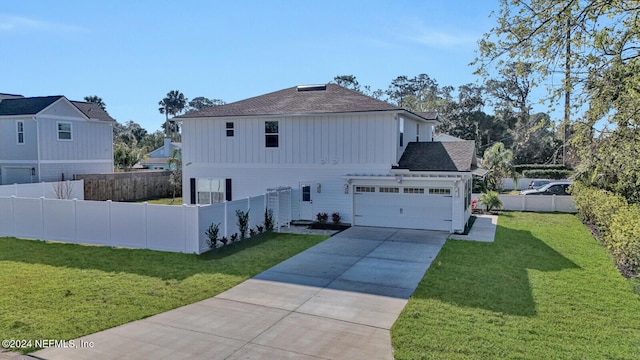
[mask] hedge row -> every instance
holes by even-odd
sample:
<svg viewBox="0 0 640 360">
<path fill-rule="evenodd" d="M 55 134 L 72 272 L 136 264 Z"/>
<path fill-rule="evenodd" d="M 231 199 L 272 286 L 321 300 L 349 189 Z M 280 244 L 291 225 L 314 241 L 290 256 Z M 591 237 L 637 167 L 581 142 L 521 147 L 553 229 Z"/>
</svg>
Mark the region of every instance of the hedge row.
<svg viewBox="0 0 640 360">
<path fill-rule="evenodd" d="M 549 169 L 545 170 L 540 169 L 538 170 L 524 170 L 522 173 L 523 177 L 530 178 L 542 178 L 555 179 L 557 180 L 562 179 L 566 179 L 574 173 L 570 170 L 553 169 Z"/>
<path fill-rule="evenodd" d="M 574 183 L 572 193 L 577 209 L 584 220 L 598 227 L 602 235 L 602 239 L 615 257 L 620 269 L 627 269 L 636 274 L 640 272 L 640 204 L 630 204 L 621 196 L 599 189 L 585 186 L 579 183 Z"/>
<path fill-rule="evenodd" d="M 515 171 L 519 173 L 523 173 L 523 171 L 532 170 L 571 170 L 564 165 L 560 164 L 520 164 L 518 165 L 514 165 L 514 167 Z"/>
</svg>

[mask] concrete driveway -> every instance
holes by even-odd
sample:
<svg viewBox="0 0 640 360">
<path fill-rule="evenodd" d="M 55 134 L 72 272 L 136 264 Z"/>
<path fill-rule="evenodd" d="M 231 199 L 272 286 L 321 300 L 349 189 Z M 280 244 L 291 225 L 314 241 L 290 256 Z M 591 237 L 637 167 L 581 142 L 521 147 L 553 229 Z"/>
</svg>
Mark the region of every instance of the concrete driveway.
<svg viewBox="0 0 640 360">
<path fill-rule="evenodd" d="M 210 359 L 393 359 L 390 335 L 390 329 L 448 236 L 446 232 L 366 227 L 352 227 L 215 297 L 138 321 L 86 336 L 74 342 L 93 342 L 94 348 L 50 348 L 39 351 L 32 355 L 47 359 L 116 359 L 120 358 L 163 359 L 203 358 Z"/>
</svg>

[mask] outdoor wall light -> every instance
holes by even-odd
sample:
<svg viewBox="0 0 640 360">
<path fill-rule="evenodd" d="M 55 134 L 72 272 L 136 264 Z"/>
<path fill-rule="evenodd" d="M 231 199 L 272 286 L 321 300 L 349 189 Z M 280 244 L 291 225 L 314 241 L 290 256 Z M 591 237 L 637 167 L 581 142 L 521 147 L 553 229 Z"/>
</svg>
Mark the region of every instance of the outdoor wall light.
<svg viewBox="0 0 640 360">
<path fill-rule="evenodd" d="M 349 184 L 345 184 L 344 187 L 344 194 L 349 194 Z"/>
<path fill-rule="evenodd" d="M 316 184 L 316 189 L 317 193 L 321 193 L 321 184 L 319 183 Z"/>
<path fill-rule="evenodd" d="M 35 167 L 32 167 L 31 172 L 31 176 L 35 176 L 36 172 L 36 171 Z"/>
</svg>

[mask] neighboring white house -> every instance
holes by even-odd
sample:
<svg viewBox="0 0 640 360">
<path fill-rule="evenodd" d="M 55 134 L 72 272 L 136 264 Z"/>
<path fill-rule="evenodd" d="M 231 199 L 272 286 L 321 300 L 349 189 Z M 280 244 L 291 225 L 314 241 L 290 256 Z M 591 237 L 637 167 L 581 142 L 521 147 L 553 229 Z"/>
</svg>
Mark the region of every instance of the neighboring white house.
<svg viewBox="0 0 640 360">
<path fill-rule="evenodd" d="M 182 143 L 178 142 L 172 142 L 170 138 L 165 138 L 162 146 L 150 152 L 147 156 L 147 158 L 140 162 L 140 166 L 146 169 L 165 170 L 169 170 L 168 161 L 172 154 L 174 150 L 182 150 Z"/>
<path fill-rule="evenodd" d="M 69 101 L 65 96 L 25 97 L 17 95 L 0 94 L 0 184 L 24 183 L 73 179 L 73 174 L 98 173 L 113 173 L 113 140 L 112 125 L 116 121 L 97 105 L 83 102 Z"/>
<path fill-rule="evenodd" d="M 334 84 L 294 87 L 176 117 L 183 122 L 183 192 L 186 203 L 206 203 L 240 199 L 265 192 L 269 188 L 292 187 L 292 219 L 315 220 L 317 214 L 338 212 L 344 222 L 360 225 L 462 231 L 471 213 L 470 200 L 472 172 L 476 169 L 474 141 L 466 141 L 445 143 L 433 142 L 434 129 L 438 122 L 436 113 L 415 113 Z"/>
</svg>

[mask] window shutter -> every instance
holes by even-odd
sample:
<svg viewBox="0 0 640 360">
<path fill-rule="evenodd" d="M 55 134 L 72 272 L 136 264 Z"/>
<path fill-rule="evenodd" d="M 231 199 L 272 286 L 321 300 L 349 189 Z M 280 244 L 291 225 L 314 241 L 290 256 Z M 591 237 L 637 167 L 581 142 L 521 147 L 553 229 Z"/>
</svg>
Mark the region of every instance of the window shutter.
<svg viewBox="0 0 640 360">
<path fill-rule="evenodd" d="M 196 179 L 194 178 L 190 178 L 190 203 L 192 204 L 196 204 Z"/>
<path fill-rule="evenodd" d="M 226 179 L 225 189 L 226 201 L 232 201 L 232 179 Z"/>
</svg>

